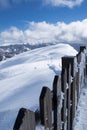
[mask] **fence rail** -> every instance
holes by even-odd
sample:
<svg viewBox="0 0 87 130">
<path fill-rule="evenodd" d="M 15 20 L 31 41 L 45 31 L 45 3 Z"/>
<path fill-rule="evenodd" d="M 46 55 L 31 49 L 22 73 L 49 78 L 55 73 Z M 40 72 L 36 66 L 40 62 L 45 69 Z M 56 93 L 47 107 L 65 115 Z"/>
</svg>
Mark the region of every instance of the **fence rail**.
<svg viewBox="0 0 87 130">
<path fill-rule="evenodd" d="M 37 123 L 38 125 L 39 123 L 42 127 L 43 126 L 41 130 L 74 130 L 73 125 L 74 120 L 76 111 L 78 106 L 79 99 L 82 87 L 85 82 L 85 78 L 87 74 L 87 65 L 86 46 L 81 46 L 80 49 L 79 53 L 75 56 L 71 57 L 62 57 L 62 68 L 61 75 L 55 75 L 53 83 L 53 85 L 52 92 L 48 87 L 44 86 L 42 89 L 39 100 L 39 106 L 40 110 L 35 112 L 33 112 L 27 109 L 23 108 L 20 109 L 18 114 L 14 125 L 13 130 L 36 130 Z"/>
</svg>

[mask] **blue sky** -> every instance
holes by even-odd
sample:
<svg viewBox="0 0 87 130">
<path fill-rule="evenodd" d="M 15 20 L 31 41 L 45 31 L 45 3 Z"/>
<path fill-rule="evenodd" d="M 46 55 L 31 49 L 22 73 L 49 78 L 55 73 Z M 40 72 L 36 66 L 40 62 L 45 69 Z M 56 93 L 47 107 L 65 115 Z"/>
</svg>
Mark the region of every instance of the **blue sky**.
<svg viewBox="0 0 87 130">
<path fill-rule="evenodd" d="M 30 21 L 36 21 L 34 22 L 44 21 L 52 23 L 55 23 L 59 21 L 69 22 L 77 20 L 81 20 L 87 18 L 87 2 L 86 0 L 81 3 L 81 5 L 76 6 L 72 8 L 70 8 L 67 6 L 63 7 L 63 5 L 61 8 L 61 5 L 57 6 L 56 6 L 49 4 L 42 3 L 44 2 L 41 0 L 31 0 L 27 1 L 23 0 L 18 3 L 15 2 L 9 3 L 9 1 L 10 0 L 7 0 L 8 1 L 6 5 L 1 4 L 0 15 L 0 30 L 3 29 L 5 29 L 11 26 L 16 26 L 22 28 L 24 28 L 25 24 Z M 2 1 L 7 1 L 5 0 Z M 9 6 L 8 3 L 10 4 Z"/>
<path fill-rule="evenodd" d="M 29 30 L 30 32 L 33 25 L 33 31 L 35 26 L 36 29 L 36 24 L 43 23 L 45 22 L 46 25 L 50 25 L 52 24 L 55 26 L 58 22 L 62 23 L 63 22 L 66 24 L 72 24 L 70 23 L 79 21 L 82 23 L 83 20 L 87 19 L 87 0 L 0 0 L 0 36 L 2 40 L 2 36 L 1 34 L 6 31 L 10 32 L 10 33 L 14 31 L 14 30 L 21 31 L 26 31 L 28 28 L 28 32 Z M 31 23 L 33 22 L 33 24 L 31 27 Z M 14 29 L 15 28 L 17 29 Z"/>
</svg>

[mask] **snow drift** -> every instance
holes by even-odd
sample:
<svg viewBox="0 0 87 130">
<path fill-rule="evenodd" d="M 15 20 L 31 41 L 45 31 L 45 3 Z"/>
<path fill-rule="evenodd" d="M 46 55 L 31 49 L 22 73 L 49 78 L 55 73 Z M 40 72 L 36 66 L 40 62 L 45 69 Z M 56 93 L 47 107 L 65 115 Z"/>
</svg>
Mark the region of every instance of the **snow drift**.
<svg viewBox="0 0 87 130">
<path fill-rule="evenodd" d="M 51 90 L 52 86 L 52 85 L 55 74 L 59 75 L 61 71 L 61 57 L 64 56 L 74 56 L 78 53 L 77 52 L 74 48 L 67 44 L 57 44 L 59 45 L 54 45 L 32 50 L 28 52 L 23 53 L 5 61 L 2 61 L 0 64 L 0 130 L 12 130 L 17 114 L 17 113 L 21 107 L 25 107 L 28 109 L 34 109 L 38 108 L 39 100 L 40 93 L 43 86 L 48 86 Z"/>
</svg>

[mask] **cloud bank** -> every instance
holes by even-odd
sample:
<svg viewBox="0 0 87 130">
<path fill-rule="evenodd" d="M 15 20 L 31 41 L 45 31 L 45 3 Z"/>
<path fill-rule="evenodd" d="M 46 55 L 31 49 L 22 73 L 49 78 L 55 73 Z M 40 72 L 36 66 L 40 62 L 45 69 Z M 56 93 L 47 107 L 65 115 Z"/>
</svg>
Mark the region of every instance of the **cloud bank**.
<svg viewBox="0 0 87 130">
<path fill-rule="evenodd" d="M 84 0 L 45 0 L 46 5 L 47 4 L 51 4 L 53 6 L 66 6 L 70 8 L 73 8 L 75 6 L 81 5 Z"/>
<path fill-rule="evenodd" d="M 66 42 L 71 43 L 87 43 L 87 19 L 82 20 L 84 21 L 78 21 L 72 22 L 68 24 L 67 24 L 63 22 L 58 22 L 55 24 L 51 24 L 44 21 L 42 22 L 30 22 L 28 28 L 24 29 L 26 30 L 21 30 L 16 27 L 12 27 L 7 30 L 2 31 L 0 34 L 0 44 L 4 45 L 5 44 L 10 44 L 23 43 L 36 44 L 40 43 L 38 44 L 47 43 L 56 43 L 63 42 L 68 43 Z"/>
</svg>

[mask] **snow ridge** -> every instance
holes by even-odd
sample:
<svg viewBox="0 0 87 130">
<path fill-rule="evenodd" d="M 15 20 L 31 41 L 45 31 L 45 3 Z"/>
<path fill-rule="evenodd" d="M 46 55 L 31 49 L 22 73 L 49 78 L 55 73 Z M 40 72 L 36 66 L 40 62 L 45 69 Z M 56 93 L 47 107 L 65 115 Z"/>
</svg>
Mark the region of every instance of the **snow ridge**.
<svg viewBox="0 0 87 130">
<path fill-rule="evenodd" d="M 17 55 L 10 59 L 5 60 L 0 63 L 0 130 L 12 130 L 14 123 L 15 120 L 18 112 L 21 107 L 25 107 L 29 109 L 33 109 L 38 108 L 39 100 L 38 100 L 41 90 L 43 86 L 48 86 L 51 90 L 52 88 L 53 79 L 55 75 L 55 74 L 59 74 L 61 70 L 61 57 L 66 55 L 67 56 L 74 56 L 78 53 L 77 52 L 74 48 L 67 44 L 57 44 L 59 45 L 54 45 L 36 49 L 32 50 L 28 51 L 30 52 L 25 52 L 21 54 Z"/>
</svg>

